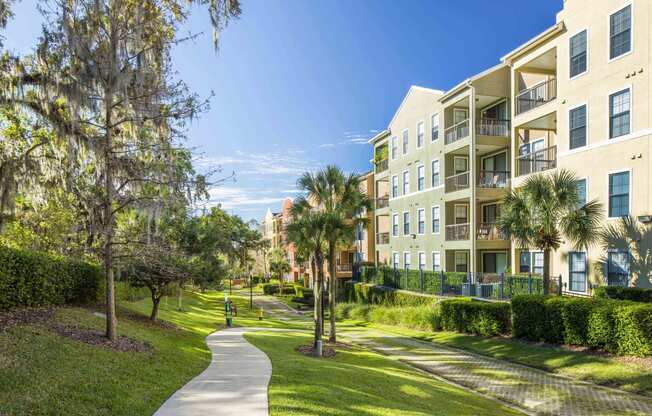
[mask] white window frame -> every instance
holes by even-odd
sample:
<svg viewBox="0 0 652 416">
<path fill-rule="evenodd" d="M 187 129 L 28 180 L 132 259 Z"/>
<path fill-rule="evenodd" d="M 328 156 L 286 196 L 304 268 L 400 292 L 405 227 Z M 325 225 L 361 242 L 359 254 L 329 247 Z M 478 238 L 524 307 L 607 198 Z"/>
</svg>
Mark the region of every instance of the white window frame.
<svg viewBox="0 0 652 416">
<path fill-rule="evenodd" d="M 457 265 L 462 263 L 457 263 L 457 254 L 460 253 L 464 254 L 466 259 L 466 266 L 467 272 L 468 274 L 470 263 L 470 259 L 469 252 L 461 250 L 456 250 L 458 251 L 454 251 L 454 269 L 457 273 Z"/>
<path fill-rule="evenodd" d="M 440 159 L 439 158 L 431 160 L 431 187 L 434 188 L 440 185 L 441 183 L 441 166 Z M 438 180 L 437 184 L 432 183 L 432 178 L 434 174 L 434 170 L 433 167 L 435 163 L 436 161 L 437 168 Z"/>
<path fill-rule="evenodd" d="M 392 213 L 392 230 L 391 235 L 394 237 L 398 237 L 400 234 L 400 224 L 399 215 L 398 213 L 394 213 L 393 215 Z M 394 226 L 396 222 L 396 233 L 394 233 Z"/>
<path fill-rule="evenodd" d="M 411 223 L 410 212 L 408 211 L 403 211 L 403 230 L 402 235 L 405 236 L 409 236 L 411 233 Z M 405 222 L 406 215 L 404 214 L 407 214 L 407 220 L 408 218 L 407 225 L 407 230 L 408 232 L 406 234 L 406 220 Z"/>
<path fill-rule="evenodd" d="M 585 251 L 577 251 L 573 250 L 568 253 L 568 284 L 569 292 L 578 293 L 586 293 L 588 289 L 589 266 L 589 262 L 588 253 Z M 585 289 L 584 291 L 576 290 L 571 289 L 572 279 L 572 269 L 571 271 L 572 263 L 572 254 L 584 254 L 584 281 L 585 279 L 584 285 Z"/>
<path fill-rule="evenodd" d="M 393 175 L 391 179 L 391 185 L 390 183 L 391 190 L 390 188 L 391 197 L 394 198 L 398 197 L 399 189 L 398 175 Z M 396 185 L 395 189 L 394 187 L 394 181 Z M 393 191 L 396 190 L 396 192 Z"/>
<path fill-rule="evenodd" d="M 573 33 L 568 36 L 568 52 L 569 62 L 568 71 L 569 81 L 574 80 L 580 77 L 585 75 L 589 73 L 590 59 L 590 31 L 588 27 L 580 29 Z M 570 48 L 571 44 L 570 43 L 572 38 L 577 35 L 584 31 L 586 31 L 586 67 L 585 71 L 577 74 L 573 76 L 570 76 L 571 63 L 570 58 Z"/>
<path fill-rule="evenodd" d="M 392 267 L 396 269 L 400 269 L 400 257 L 399 252 L 393 251 L 392 254 Z"/>
<path fill-rule="evenodd" d="M 411 267 L 411 251 L 404 251 L 403 254 L 403 269 L 408 269 L 409 271 L 408 267 Z"/>
<path fill-rule="evenodd" d="M 628 203 L 628 214 L 631 215 L 632 209 L 632 201 L 633 179 L 633 169 L 622 169 L 618 170 L 610 171 L 606 173 L 606 191 L 607 193 L 606 216 L 608 220 L 618 220 L 622 218 L 622 216 L 616 216 L 614 217 L 610 216 L 610 198 L 609 179 L 610 175 L 615 174 L 627 172 L 629 173 Z M 588 190 L 588 183 L 587 188 Z"/>
<path fill-rule="evenodd" d="M 633 109 L 634 99 L 633 84 L 628 84 L 621 87 L 622 88 L 617 88 L 607 92 L 606 97 L 606 120 L 607 142 L 620 139 L 624 139 L 633 134 L 634 118 Z M 627 134 L 611 138 L 610 118 L 611 119 L 610 115 L 611 109 L 610 97 L 614 94 L 626 91 L 624 90 L 628 90 L 630 95 L 629 112 L 629 133 Z"/>
<path fill-rule="evenodd" d="M 426 230 L 427 219 L 426 215 L 425 208 L 421 208 L 417 209 L 417 230 L 416 230 L 418 235 L 424 235 Z M 420 220 L 420 216 L 421 212 L 423 215 L 423 232 L 420 232 L 419 227 L 421 222 Z"/>
<path fill-rule="evenodd" d="M 588 102 L 577 103 L 575 106 L 569 108 L 567 114 L 568 120 L 567 124 L 568 130 L 568 151 L 574 151 L 578 150 L 583 149 L 589 146 L 589 107 Z M 585 130 L 586 128 L 585 137 L 585 143 L 583 146 L 577 147 L 573 149 L 570 148 L 570 132 L 571 128 L 570 124 L 571 118 L 571 111 L 581 108 L 583 106 L 585 106 Z M 630 130 L 631 128 L 631 108 L 630 110 Z M 631 106 L 631 91 L 630 93 L 630 108 Z"/>
<path fill-rule="evenodd" d="M 431 217 L 432 215 L 431 222 L 431 233 L 434 234 L 440 234 L 441 232 L 441 206 L 439 205 L 434 205 L 432 206 L 431 207 Z M 434 231 L 432 227 L 432 223 L 434 222 L 434 217 L 433 213 L 435 208 L 437 209 L 438 215 L 438 219 L 439 223 L 438 227 L 438 231 Z"/>
<path fill-rule="evenodd" d="M 406 195 L 410 194 L 410 174 L 409 170 L 404 170 L 402 173 L 402 195 Z M 406 180 L 407 177 L 407 182 Z"/>
<path fill-rule="evenodd" d="M 418 254 L 418 266 L 419 270 L 426 270 L 427 265 L 427 261 L 425 253 L 425 251 L 419 251 Z M 421 259 L 423 255 L 423 263 L 421 263 Z"/>
<path fill-rule="evenodd" d="M 416 148 L 418 149 L 423 147 L 425 143 L 425 124 L 424 120 L 419 120 L 421 121 L 417 122 L 416 129 Z M 421 126 L 423 130 L 422 134 L 421 135 L 421 144 L 419 144 L 419 126 Z"/>
<path fill-rule="evenodd" d="M 442 270 L 441 261 L 441 253 L 438 251 L 432 251 L 431 255 L 432 269 L 434 272 L 438 272 Z M 439 261 L 437 267 L 435 267 L 435 254 L 436 254 Z"/>
<path fill-rule="evenodd" d="M 399 149 L 397 140 L 399 139 L 395 136 L 393 136 L 390 140 L 390 146 L 391 160 L 395 160 L 398 156 L 398 151 Z M 393 146 L 396 145 L 396 147 Z"/>
<path fill-rule="evenodd" d="M 430 131 L 430 137 L 431 143 L 434 142 L 438 141 L 440 136 L 440 126 L 439 113 L 432 113 L 430 117 L 431 128 Z M 433 139 L 432 136 L 432 131 L 434 127 L 433 120 L 433 119 L 437 118 L 437 132 L 438 130 L 437 138 Z"/>
<path fill-rule="evenodd" d="M 402 139 L 401 144 L 402 155 L 407 155 L 409 152 L 409 129 L 405 128 L 402 132 L 401 139 Z M 406 140 L 406 136 L 407 138 L 407 143 Z M 406 135 L 407 132 L 407 137 Z"/>
<path fill-rule="evenodd" d="M 470 224 L 470 208 L 469 204 L 463 203 L 461 204 L 454 204 L 453 207 L 454 207 L 453 212 L 453 221 L 457 221 L 456 210 L 457 206 L 461 206 L 465 207 L 466 211 L 466 216 L 467 222 L 463 223 L 454 223 L 454 225 L 465 224 Z"/>
<path fill-rule="evenodd" d="M 417 191 L 422 191 L 426 189 L 427 189 L 425 177 L 425 173 L 426 173 L 424 164 L 420 164 L 416 166 L 417 176 Z M 420 187 L 420 180 L 423 179 L 423 185 L 424 186 Z M 419 173 L 419 170 L 421 170 L 423 174 L 422 178 Z"/>
<path fill-rule="evenodd" d="M 635 27 L 635 13 L 633 1 L 629 2 L 621 5 L 617 8 L 609 12 L 606 17 L 607 25 L 606 35 L 607 39 L 606 45 L 607 61 L 609 63 L 613 62 L 629 55 L 633 53 L 635 44 L 634 45 L 635 37 L 634 29 Z M 611 58 L 611 16 L 616 13 L 622 10 L 630 5 L 631 16 L 630 29 L 630 51 L 613 58 Z"/>
<path fill-rule="evenodd" d="M 460 156 L 456 155 L 454 156 L 453 157 L 453 169 L 454 175 L 462 174 L 463 173 L 471 171 L 470 170 L 469 156 Z M 466 162 L 466 167 L 467 169 L 463 172 L 459 172 L 459 173 L 454 170 L 456 169 L 455 162 L 457 160 L 465 160 Z"/>
<path fill-rule="evenodd" d="M 587 176 L 583 176 L 585 177 L 581 177 L 577 178 L 577 181 L 584 181 L 585 183 L 586 202 L 588 202 L 590 201 L 589 196 L 589 177 Z"/>
</svg>

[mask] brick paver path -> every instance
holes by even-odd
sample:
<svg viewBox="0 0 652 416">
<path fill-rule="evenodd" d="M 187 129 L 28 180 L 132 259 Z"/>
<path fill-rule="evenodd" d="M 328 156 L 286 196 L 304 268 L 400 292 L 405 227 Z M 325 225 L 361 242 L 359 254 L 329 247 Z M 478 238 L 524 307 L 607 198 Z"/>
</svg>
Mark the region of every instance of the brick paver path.
<svg viewBox="0 0 652 416">
<path fill-rule="evenodd" d="M 647 397 L 577 381 L 528 367 L 459 350 L 445 347 L 438 344 L 395 335 L 365 328 L 340 330 L 340 334 L 356 343 L 366 346 L 392 357 L 463 386 L 513 404 L 535 414 L 550 415 L 652 415 L 652 399 Z"/>
</svg>

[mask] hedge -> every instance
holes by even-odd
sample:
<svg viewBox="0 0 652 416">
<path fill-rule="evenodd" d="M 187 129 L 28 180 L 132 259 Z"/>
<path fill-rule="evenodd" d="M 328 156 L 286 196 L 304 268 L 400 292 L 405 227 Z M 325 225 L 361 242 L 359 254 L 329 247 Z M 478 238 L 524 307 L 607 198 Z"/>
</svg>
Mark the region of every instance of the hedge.
<svg viewBox="0 0 652 416">
<path fill-rule="evenodd" d="M 536 295 L 522 295 L 512 299 L 512 310 L 513 336 L 533 341 L 542 341 L 600 348 L 619 354 L 644 356 L 652 354 L 652 304 L 606 299 L 547 297 Z"/>
<path fill-rule="evenodd" d="M 397 326 L 413 329 L 428 331 L 436 331 L 441 329 L 439 309 L 437 305 L 428 304 L 426 305 L 401 307 L 364 304 L 345 303 L 341 303 L 336 305 L 336 315 L 338 319 L 345 319 L 349 318 L 388 325 Z"/>
<path fill-rule="evenodd" d="M 469 299 L 454 299 L 444 301 L 440 303 L 441 315 L 441 325 L 444 330 L 476 334 L 484 336 L 491 336 L 508 333 L 510 329 L 510 322 L 511 308 L 509 303 L 499 302 L 495 302 L 477 301 Z"/>
<path fill-rule="evenodd" d="M 431 304 L 439 300 L 435 296 L 398 290 L 382 286 L 349 281 L 345 283 L 344 297 L 346 302 L 369 304 L 375 304 L 393 306 L 417 306 Z"/>
<path fill-rule="evenodd" d="M 652 303 L 652 289 L 648 289 L 632 287 L 612 286 L 602 286 L 594 289 L 594 296 L 597 298 L 624 300 L 639 302 Z"/>
<path fill-rule="evenodd" d="M 279 294 L 280 290 L 280 285 L 275 283 L 266 283 L 258 285 L 262 290 L 264 294 L 269 295 Z M 283 287 L 283 294 L 295 294 L 295 290 L 294 286 L 289 285 L 285 284 Z"/>
<path fill-rule="evenodd" d="M 70 303 L 85 303 L 97 300 L 102 280 L 102 271 L 97 265 L 42 253 L 14 249 L 0 246 L 0 310 L 5 310 L 17 307 L 30 307 L 65 304 Z"/>
</svg>

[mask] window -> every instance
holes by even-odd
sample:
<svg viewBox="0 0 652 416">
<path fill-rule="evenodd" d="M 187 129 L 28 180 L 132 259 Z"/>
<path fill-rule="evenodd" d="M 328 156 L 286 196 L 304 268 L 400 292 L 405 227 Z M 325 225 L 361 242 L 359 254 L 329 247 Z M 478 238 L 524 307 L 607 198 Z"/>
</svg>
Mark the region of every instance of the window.
<svg viewBox="0 0 652 416">
<path fill-rule="evenodd" d="M 586 179 L 581 179 L 576 182 L 577 188 L 577 193 L 579 201 L 578 204 L 580 207 L 585 205 L 587 202 L 587 183 Z"/>
<path fill-rule="evenodd" d="M 431 163 L 431 170 L 432 168 L 431 175 L 431 183 L 432 187 L 435 187 L 439 185 L 439 179 L 440 169 L 439 160 L 433 160 Z"/>
<path fill-rule="evenodd" d="M 409 252 L 404 252 L 404 268 L 409 270 L 411 266 L 411 253 Z"/>
<path fill-rule="evenodd" d="M 364 240 L 364 229 L 363 224 L 359 223 L 356 228 L 357 228 L 356 233 L 357 240 L 360 241 Z"/>
<path fill-rule="evenodd" d="M 610 18 L 610 59 L 614 59 L 631 51 L 632 38 L 631 25 L 631 5 L 630 5 L 611 15 Z"/>
<path fill-rule="evenodd" d="M 391 158 L 392 160 L 396 159 L 398 151 L 397 137 L 392 137 L 391 140 Z"/>
<path fill-rule="evenodd" d="M 455 224 L 466 224 L 469 222 L 468 219 L 468 206 L 466 205 L 459 205 L 457 204 L 454 206 Z"/>
<path fill-rule="evenodd" d="M 425 252 L 419 252 L 418 254 L 419 266 L 419 270 L 425 270 L 426 264 L 426 259 Z"/>
<path fill-rule="evenodd" d="M 582 252 L 571 252 L 569 255 L 569 285 L 571 291 L 580 292 L 586 292 L 587 272 L 586 253 Z"/>
<path fill-rule="evenodd" d="M 585 30 L 570 38 L 570 77 L 572 78 L 587 71 L 587 31 Z"/>
<path fill-rule="evenodd" d="M 466 252 L 455 252 L 455 271 L 458 272 L 468 272 L 468 253 Z"/>
<path fill-rule="evenodd" d="M 403 155 L 407 154 L 408 152 L 409 136 L 409 132 L 407 129 L 403 131 L 402 144 L 402 149 Z"/>
<path fill-rule="evenodd" d="M 417 167 L 418 185 L 418 191 L 421 191 L 425 189 L 425 165 L 421 165 Z"/>
<path fill-rule="evenodd" d="M 441 271 L 441 257 L 439 252 L 432 252 L 432 257 L 433 271 L 435 271 L 436 272 Z"/>
<path fill-rule="evenodd" d="M 520 262 L 519 273 L 529 273 L 543 275 L 543 268 L 544 258 L 542 252 L 536 252 L 522 251 L 520 254 Z"/>
<path fill-rule="evenodd" d="M 630 107 L 631 103 L 630 101 L 631 95 L 629 89 L 625 89 L 609 96 L 609 130 L 610 138 L 616 138 L 630 133 Z"/>
<path fill-rule="evenodd" d="M 392 219 L 392 235 L 395 237 L 397 237 L 399 233 L 399 215 L 397 214 L 393 214 Z"/>
<path fill-rule="evenodd" d="M 422 121 L 417 124 L 417 148 L 419 148 L 423 146 L 425 131 L 425 126 L 423 121 Z"/>
<path fill-rule="evenodd" d="M 421 208 L 420 210 L 419 208 L 417 212 L 418 216 L 418 234 L 424 234 L 425 232 L 425 221 L 426 223 L 425 214 L 425 209 Z"/>
<path fill-rule="evenodd" d="M 630 265 L 629 252 L 624 250 L 612 250 L 607 253 L 607 284 L 614 286 L 629 286 L 629 275 Z"/>
<path fill-rule="evenodd" d="M 392 254 L 392 263 L 394 269 L 398 269 L 399 267 L 399 253 L 395 252 L 393 253 Z"/>
<path fill-rule="evenodd" d="M 410 182 L 409 171 L 404 171 L 403 174 L 403 195 L 407 195 L 409 193 L 410 187 Z"/>
<path fill-rule="evenodd" d="M 620 172 L 609 175 L 609 217 L 620 217 L 629 215 L 629 172 Z"/>
<path fill-rule="evenodd" d="M 404 235 L 409 235 L 410 233 L 410 216 L 409 212 L 404 212 L 403 215 L 403 223 L 404 227 L 403 232 Z"/>
<path fill-rule="evenodd" d="M 392 197 L 394 198 L 398 196 L 398 177 L 396 176 L 392 176 Z"/>
<path fill-rule="evenodd" d="M 435 233 L 439 233 L 440 231 L 440 207 L 438 206 L 433 206 L 432 209 L 432 232 Z"/>
<path fill-rule="evenodd" d="M 569 149 L 575 149 L 586 145 L 586 135 L 587 131 L 586 114 L 586 104 L 570 110 L 569 115 Z"/>
<path fill-rule="evenodd" d="M 431 127 L 432 125 L 431 132 L 431 141 L 435 141 L 438 139 L 439 127 L 439 116 L 438 114 L 434 114 L 431 118 Z"/>
</svg>

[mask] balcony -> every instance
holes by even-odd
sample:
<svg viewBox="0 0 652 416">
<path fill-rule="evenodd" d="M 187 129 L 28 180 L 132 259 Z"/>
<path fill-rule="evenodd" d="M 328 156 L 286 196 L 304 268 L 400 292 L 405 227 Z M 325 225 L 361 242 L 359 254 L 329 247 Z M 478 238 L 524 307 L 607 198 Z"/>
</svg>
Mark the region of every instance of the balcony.
<svg viewBox="0 0 652 416">
<path fill-rule="evenodd" d="M 470 223 L 463 223 L 465 224 L 446 225 L 446 241 L 458 241 L 469 240 L 470 230 Z"/>
<path fill-rule="evenodd" d="M 376 234 L 376 244 L 389 244 L 390 235 L 389 232 L 382 232 Z"/>
<path fill-rule="evenodd" d="M 351 272 L 352 270 L 352 263 L 346 263 L 344 264 L 338 264 L 336 270 L 338 272 Z"/>
<path fill-rule="evenodd" d="M 483 118 L 477 121 L 477 135 L 500 137 L 509 137 L 510 133 L 510 124 L 509 120 L 492 119 L 488 118 Z"/>
<path fill-rule="evenodd" d="M 376 201 L 375 205 L 376 209 L 379 209 L 388 207 L 389 203 L 389 196 L 383 196 L 385 197 L 380 197 L 376 199 Z"/>
<path fill-rule="evenodd" d="M 493 240 L 507 240 L 506 234 L 501 231 L 495 223 L 480 223 L 477 230 L 476 237 L 477 240 L 486 240 L 484 241 Z"/>
<path fill-rule="evenodd" d="M 542 82 L 534 86 L 519 93 L 516 99 L 516 114 L 521 114 L 541 106 L 555 99 L 557 91 L 556 78 L 554 78 Z"/>
<path fill-rule="evenodd" d="M 375 168 L 375 173 L 377 173 L 377 174 L 388 170 L 388 159 L 384 159 L 377 162 L 376 161 Z"/>
<path fill-rule="evenodd" d="M 467 171 L 462 173 L 445 178 L 445 191 L 446 193 L 458 191 L 459 190 L 468 189 L 470 185 L 469 177 L 471 172 Z"/>
<path fill-rule="evenodd" d="M 519 156 L 517 159 L 517 176 L 521 176 L 544 171 L 556 168 L 556 146 L 552 146 L 550 147 Z"/>
<path fill-rule="evenodd" d="M 445 144 L 450 144 L 465 138 L 469 136 L 469 121 L 470 120 L 466 119 L 450 127 L 445 130 Z"/>
<path fill-rule="evenodd" d="M 483 188 L 506 188 L 508 184 L 510 173 L 509 171 L 495 171 L 483 170 L 479 172 L 478 183 L 478 187 Z"/>
</svg>

